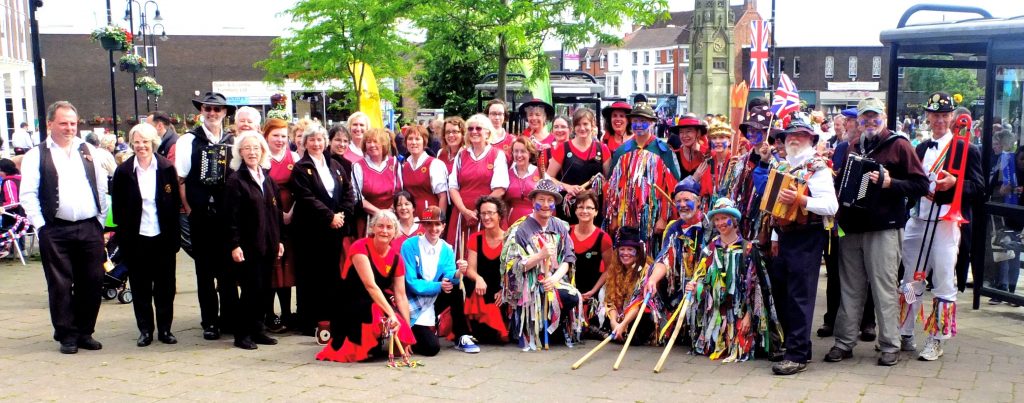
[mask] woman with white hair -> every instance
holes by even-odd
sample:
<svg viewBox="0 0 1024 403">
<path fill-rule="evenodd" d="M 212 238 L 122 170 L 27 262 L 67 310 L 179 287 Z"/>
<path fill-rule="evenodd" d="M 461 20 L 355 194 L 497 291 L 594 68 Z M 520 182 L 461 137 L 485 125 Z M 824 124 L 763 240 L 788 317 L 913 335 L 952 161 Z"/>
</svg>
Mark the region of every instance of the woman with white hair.
<svg viewBox="0 0 1024 403">
<path fill-rule="evenodd" d="M 319 361 L 358 362 L 370 359 L 370 352 L 377 348 L 387 335 L 395 334 L 403 347 L 408 347 L 417 344 L 409 325 L 410 311 L 409 301 L 405 289 L 405 278 L 406 270 L 397 248 L 391 245 L 397 231 L 398 219 L 390 210 L 380 210 L 370 218 L 367 237 L 358 240 L 349 248 L 350 254 L 341 267 L 341 282 L 335 293 L 336 299 L 331 305 L 334 310 L 331 315 L 331 339 L 316 357 Z"/>
<path fill-rule="evenodd" d="M 179 234 L 179 211 L 181 203 L 178 188 L 178 178 L 173 162 L 155 152 L 161 143 L 155 127 L 143 122 L 131 128 L 129 132 L 134 154 L 115 170 L 111 185 L 112 213 L 114 221 L 118 224 L 118 237 L 129 272 L 134 299 L 133 307 L 140 335 L 136 346 L 145 347 L 152 343 L 154 330 L 158 330 L 158 339 L 165 344 L 174 344 L 178 341 L 171 331 L 176 280 L 175 275 L 175 256 L 180 247 Z M 154 304 L 157 321 L 154 325 Z"/>
<path fill-rule="evenodd" d="M 225 208 L 228 226 L 228 246 L 231 250 L 234 273 L 241 289 L 239 307 L 234 328 L 235 346 L 243 349 L 252 350 L 257 348 L 257 344 L 273 345 L 278 342 L 264 333 L 265 302 L 270 292 L 271 275 L 277 258 L 283 255 L 284 249 L 282 238 L 283 215 L 277 184 L 269 177 L 270 159 L 269 147 L 262 135 L 255 131 L 245 131 L 238 135 L 232 147 L 231 173 L 225 185 Z"/>
<path fill-rule="evenodd" d="M 479 221 L 474 207 L 479 198 L 490 195 L 501 199 L 509 185 L 508 165 L 504 152 L 490 144 L 490 139 L 495 131 L 490 120 L 484 114 L 475 114 L 466 121 L 466 135 L 464 141 L 464 147 L 455 157 L 451 171 L 448 177 L 449 196 L 454 206 L 453 211 L 449 220 L 447 241 L 458 249 L 462 242 L 469 234 L 478 230 Z"/>
</svg>

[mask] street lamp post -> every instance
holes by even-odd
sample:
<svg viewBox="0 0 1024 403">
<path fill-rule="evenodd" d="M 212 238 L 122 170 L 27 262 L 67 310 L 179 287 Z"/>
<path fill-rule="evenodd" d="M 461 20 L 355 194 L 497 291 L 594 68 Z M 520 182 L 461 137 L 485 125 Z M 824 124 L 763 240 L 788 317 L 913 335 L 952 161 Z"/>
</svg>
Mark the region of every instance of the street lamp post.
<svg viewBox="0 0 1024 403">
<path fill-rule="evenodd" d="M 125 18 L 129 23 L 129 31 L 133 33 L 135 29 L 134 22 L 134 14 L 135 6 L 138 6 L 139 12 L 140 30 L 138 36 L 142 36 L 143 50 L 148 65 L 149 63 L 148 45 L 146 36 L 149 25 L 147 22 L 148 14 L 148 6 L 153 5 L 155 9 L 154 20 L 159 22 L 163 20 L 159 8 L 159 6 L 155 0 L 148 0 L 140 4 L 139 0 L 128 0 Z M 138 118 L 138 102 L 137 98 L 138 88 L 135 84 L 137 79 L 137 72 L 132 72 L 135 117 Z M 147 92 L 146 97 L 146 103 L 147 113 L 150 109 L 149 96 Z M 132 44 L 134 49 L 135 34 L 133 35 Z"/>
<path fill-rule="evenodd" d="M 147 59 L 147 63 L 153 63 L 152 68 L 152 76 L 155 80 L 157 77 L 157 65 L 158 61 L 156 60 L 157 53 L 155 47 L 155 42 L 152 37 L 155 33 L 158 27 L 160 28 L 160 34 L 159 39 L 162 41 L 167 41 L 168 39 L 164 25 L 162 23 L 152 24 L 149 30 L 149 42 L 154 44 L 154 53 L 153 51 L 154 60 Z M 154 102 L 154 109 L 159 110 L 159 97 L 155 97 Z M 158 14 L 154 20 L 160 21 L 163 19 Z M 148 109 L 148 96 L 147 94 L 147 111 Z M 145 25 L 143 25 L 143 29 L 145 30 Z"/>
</svg>

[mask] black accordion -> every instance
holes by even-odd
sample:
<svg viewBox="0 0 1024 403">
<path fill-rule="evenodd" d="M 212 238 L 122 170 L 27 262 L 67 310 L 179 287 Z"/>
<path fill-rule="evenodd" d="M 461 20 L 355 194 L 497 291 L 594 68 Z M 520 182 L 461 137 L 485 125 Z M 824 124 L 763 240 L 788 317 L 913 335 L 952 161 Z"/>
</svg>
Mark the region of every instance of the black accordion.
<svg viewBox="0 0 1024 403">
<path fill-rule="evenodd" d="M 231 151 L 231 145 L 223 144 L 213 144 L 204 146 L 200 152 L 200 170 L 199 177 L 202 184 L 209 186 L 220 186 L 225 184 L 228 174 L 227 170 L 229 158 Z"/>
<path fill-rule="evenodd" d="M 850 154 L 840 182 L 838 198 L 840 205 L 844 207 L 871 208 L 875 206 L 881 191 L 881 179 L 876 184 L 869 179 L 870 172 L 878 172 L 881 178 L 885 171 L 884 166 L 869 158 L 855 154 Z"/>
</svg>

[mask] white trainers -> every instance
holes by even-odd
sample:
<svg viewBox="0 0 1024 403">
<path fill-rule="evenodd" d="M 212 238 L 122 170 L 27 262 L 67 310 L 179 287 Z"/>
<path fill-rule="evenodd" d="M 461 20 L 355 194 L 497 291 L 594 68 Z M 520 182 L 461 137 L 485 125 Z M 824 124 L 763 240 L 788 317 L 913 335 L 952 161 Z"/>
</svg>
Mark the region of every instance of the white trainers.
<svg viewBox="0 0 1024 403">
<path fill-rule="evenodd" d="M 942 342 L 940 339 L 929 338 L 924 348 L 919 355 L 918 359 L 922 361 L 934 361 L 943 355 Z"/>
<path fill-rule="evenodd" d="M 472 336 L 468 335 L 463 335 L 457 339 L 456 343 L 454 347 L 457 349 L 467 353 L 475 354 L 480 352 L 480 348 L 475 344 L 476 340 Z"/>
<path fill-rule="evenodd" d="M 901 351 L 916 351 L 916 345 L 913 336 L 909 336 L 903 335 L 900 341 L 900 346 Z"/>
</svg>

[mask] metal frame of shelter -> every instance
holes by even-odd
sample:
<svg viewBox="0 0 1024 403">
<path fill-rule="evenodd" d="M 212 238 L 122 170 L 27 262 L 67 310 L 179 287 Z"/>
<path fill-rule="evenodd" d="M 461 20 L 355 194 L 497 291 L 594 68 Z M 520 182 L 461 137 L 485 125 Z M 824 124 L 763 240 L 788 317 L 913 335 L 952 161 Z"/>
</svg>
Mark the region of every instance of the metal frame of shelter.
<svg viewBox="0 0 1024 403">
<path fill-rule="evenodd" d="M 881 42 L 890 46 L 889 84 L 887 98 L 888 128 L 895 129 L 899 101 L 899 69 L 905 67 L 958 69 L 963 68 L 984 71 L 985 82 L 983 122 L 993 122 L 997 80 L 996 71 L 1005 66 L 1024 66 L 1024 16 L 1012 18 L 995 18 L 982 8 L 945 5 L 920 4 L 909 8 L 902 16 L 896 28 L 882 31 L 880 35 Z M 971 242 L 971 267 L 973 282 L 973 309 L 979 309 L 981 296 L 986 296 L 1024 305 L 1024 295 L 999 290 L 985 284 L 986 254 L 993 253 L 989 250 L 992 228 L 988 224 L 993 217 L 1011 217 L 1024 220 L 1024 206 L 990 201 L 987 194 L 983 199 L 970 201 L 973 208 L 973 231 Z M 907 25 L 908 20 L 917 12 L 946 12 L 975 14 L 980 17 L 958 21 L 919 25 Z M 991 175 L 994 153 L 992 149 L 993 129 L 991 124 L 985 123 L 982 127 L 982 165 L 986 185 Z M 922 55 L 954 56 L 940 60 L 933 58 L 918 58 Z"/>
<path fill-rule="evenodd" d="M 551 71 L 549 75 L 552 97 L 552 105 L 558 110 L 558 105 L 569 105 L 586 104 L 595 112 L 596 118 L 595 127 L 601 128 L 601 103 L 605 88 L 589 73 L 578 71 Z M 521 104 L 534 98 L 527 84 L 525 75 L 516 73 L 509 73 L 506 88 L 506 95 L 502 97 L 497 96 L 497 74 L 489 73 L 476 85 L 478 103 L 477 107 L 481 112 L 485 102 L 496 97 L 505 100 L 508 105 L 509 116 L 506 120 L 506 130 L 510 133 L 519 133 L 525 126 L 525 117 L 520 117 L 516 112 Z"/>
</svg>

